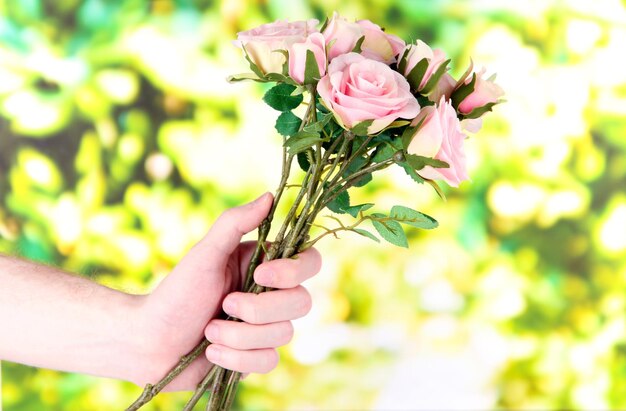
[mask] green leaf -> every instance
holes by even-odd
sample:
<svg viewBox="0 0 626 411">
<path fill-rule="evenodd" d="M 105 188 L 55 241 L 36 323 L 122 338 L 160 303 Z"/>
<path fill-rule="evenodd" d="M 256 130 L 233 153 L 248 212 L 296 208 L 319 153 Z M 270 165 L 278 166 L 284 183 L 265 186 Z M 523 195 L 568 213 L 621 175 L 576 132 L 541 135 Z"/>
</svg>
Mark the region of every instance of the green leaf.
<svg viewBox="0 0 626 411">
<path fill-rule="evenodd" d="M 289 154 L 297 154 L 304 151 L 318 143 L 323 141 L 320 137 L 319 133 L 313 133 L 301 131 L 291 137 L 285 142 L 284 146 L 287 147 Z"/>
<path fill-rule="evenodd" d="M 438 227 L 438 222 L 433 218 L 427 215 L 407 207 L 398 205 L 392 207 L 389 216 L 398 222 L 422 229 L 432 229 Z"/>
<path fill-rule="evenodd" d="M 372 143 L 377 144 L 386 142 L 391 143 L 394 141 L 393 137 L 388 134 L 389 133 L 384 132 L 377 135 L 372 139 Z"/>
<path fill-rule="evenodd" d="M 292 136 L 298 132 L 301 124 L 302 120 L 290 111 L 280 113 L 276 121 L 275 127 L 278 132 L 282 135 L 287 137 Z"/>
<path fill-rule="evenodd" d="M 364 229 L 354 228 L 351 231 L 373 240 L 374 241 L 378 243 L 380 243 L 380 241 L 375 235 Z"/>
<path fill-rule="evenodd" d="M 458 109 L 459 104 L 474 91 L 476 80 L 476 75 L 477 74 L 473 73 L 471 81 L 467 84 L 462 85 L 453 92 L 451 97 L 453 108 Z"/>
<path fill-rule="evenodd" d="M 367 120 L 359 123 L 353 127 L 350 131 L 357 136 L 364 136 L 368 135 L 368 130 L 369 128 L 372 124 L 374 120 Z"/>
<path fill-rule="evenodd" d="M 321 77 L 318 64 L 313 51 L 309 49 L 306 53 L 305 67 L 304 78 L 304 84 L 308 85 L 317 83 Z"/>
<path fill-rule="evenodd" d="M 322 34 L 328 25 L 329 23 L 329 19 L 327 16 L 319 31 L 320 31 Z"/>
<path fill-rule="evenodd" d="M 402 145 L 403 149 L 406 150 L 410 144 L 417 130 L 421 124 L 424 120 L 423 118 L 416 127 L 407 127 L 404 131 L 401 137 Z"/>
<path fill-rule="evenodd" d="M 465 115 L 463 115 L 463 119 L 475 119 L 480 117 L 486 113 L 492 111 L 493 106 L 494 106 L 499 103 L 495 102 L 491 102 L 493 103 L 487 103 L 486 105 L 473 109 L 469 114 Z"/>
<path fill-rule="evenodd" d="M 292 79 L 282 74 L 276 73 L 269 73 L 263 78 L 267 81 L 274 82 L 283 83 L 294 86 L 295 87 L 300 86 Z M 292 95 L 297 95 L 293 93 L 292 93 Z"/>
<path fill-rule="evenodd" d="M 351 216 L 356 218 L 360 212 L 365 211 L 373 207 L 375 205 L 372 203 L 363 203 L 365 204 L 361 204 L 348 207 L 343 209 L 343 211 L 351 215 Z"/>
<path fill-rule="evenodd" d="M 307 171 L 310 167 L 310 163 L 305 152 L 301 152 L 297 154 L 297 160 L 299 165 L 303 171 Z"/>
<path fill-rule="evenodd" d="M 350 163 L 346 170 L 343 174 L 342 177 L 346 178 L 362 169 L 368 162 L 368 159 L 364 157 L 357 157 Z M 359 178 L 351 184 L 356 187 L 361 187 L 368 183 L 372 180 L 372 175 L 368 173 Z"/>
<path fill-rule="evenodd" d="M 401 167 L 402 166 L 406 173 L 408 175 L 416 182 L 420 184 L 425 182 L 423 181 L 426 181 L 411 167 L 408 164 L 404 163 L 400 163 Z"/>
<path fill-rule="evenodd" d="M 436 192 L 443 201 L 447 201 L 445 194 L 441 188 L 439 186 L 436 181 L 427 179 L 425 181 L 430 185 L 431 185 Z"/>
<path fill-rule="evenodd" d="M 421 91 L 422 94 L 427 95 L 431 93 L 434 89 L 440 79 L 447 70 L 447 67 L 451 60 L 449 59 L 444 61 L 432 75 Z"/>
<path fill-rule="evenodd" d="M 426 166 L 430 166 L 436 168 L 449 168 L 449 164 L 443 161 L 427 157 L 411 154 L 406 154 L 405 156 L 407 164 L 415 170 L 418 171 L 422 169 Z"/>
<path fill-rule="evenodd" d="M 350 207 L 350 198 L 347 190 L 343 191 L 332 201 L 328 203 L 327 208 L 336 213 L 341 214 L 347 213 L 344 210 Z"/>
<path fill-rule="evenodd" d="M 408 60 L 408 54 L 410 50 L 410 48 L 405 48 L 401 56 L 398 61 L 398 67 L 397 65 L 398 71 L 399 73 L 403 74 L 405 73 L 406 67 Z"/>
<path fill-rule="evenodd" d="M 424 76 L 428 68 L 429 63 L 427 58 L 424 58 L 418 62 L 409 73 L 406 77 L 412 90 L 418 90 Z"/>
<path fill-rule="evenodd" d="M 231 75 L 227 77 L 227 82 L 231 83 L 248 80 L 259 81 L 264 82 L 264 80 L 259 78 L 255 73 L 241 73 L 239 74 Z"/>
<path fill-rule="evenodd" d="M 245 46 L 242 45 L 242 50 L 243 48 L 245 58 L 248 62 L 250 67 L 254 74 L 255 74 L 261 79 L 262 79 L 266 76 L 264 74 L 252 60 L 249 56 L 249 55 L 245 47 Z"/>
<path fill-rule="evenodd" d="M 372 223 L 377 232 L 388 242 L 397 246 L 408 248 L 408 242 L 402 226 L 397 222 L 383 214 L 379 213 L 375 213 L 371 215 L 372 219 Z"/>
<path fill-rule="evenodd" d="M 297 107 L 303 102 L 303 95 L 291 95 L 296 88 L 295 86 L 288 84 L 281 83 L 268 90 L 264 96 L 263 99 L 268 105 L 276 110 L 284 112 L 289 111 Z"/>
<path fill-rule="evenodd" d="M 394 139 L 389 142 L 384 142 L 377 147 L 371 162 L 377 163 L 382 162 L 388 160 L 393 157 L 396 152 L 403 149 L 398 145 L 402 142 L 398 139 Z"/>
<path fill-rule="evenodd" d="M 365 36 L 361 36 L 356 43 L 351 52 L 357 53 L 361 53 L 362 51 L 362 45 L 365 39 Z"/>
<path fill-rule="evenodd" d="M 321 132 L 328 123 L 333 117 L 334 116 L 330 113 L 326 113 L 328 114 L 323 114 L 320 119 L 316 122 L 312 123 L 309 124 L 304 127 L 304 130 L 310 132 Z"/>
</svg>

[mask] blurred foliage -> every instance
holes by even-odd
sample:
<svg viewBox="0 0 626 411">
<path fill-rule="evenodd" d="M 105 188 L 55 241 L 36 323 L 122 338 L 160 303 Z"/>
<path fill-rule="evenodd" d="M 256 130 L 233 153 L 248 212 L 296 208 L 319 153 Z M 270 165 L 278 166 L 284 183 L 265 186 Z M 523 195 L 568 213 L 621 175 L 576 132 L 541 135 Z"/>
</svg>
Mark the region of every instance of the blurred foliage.
<svg viewBox="0 0 626 411">
<path fill-rule="evenodd" d="M 470 59 L 496 73 L 509 101 L 487 117 L 483 131 L 468 143 L 473 182 L 447 192 L 448 202 L 443 202 L 427 187 L 417 187 L 399 170 L 351 194 L 356 201 L 373 198 L 383 211 L 399 201 L 437 217 L 442 226 L 433 232 L 409 231 L 411 247 L 407 252 L 350 237 L 319 245 L 325 257 L 324 272 L 310 283 L 316 305 L 310 316 L 296 323 L 297 337 L 282 353 L 281 367 L 266 376 L 249 376 L 240 392 L 239 409 L 626 409 L 626 151 L 626 72 L 619 63 L 626 46 L 626 8 L 617 0 L 488 1 L 316 0 L 119 0 L 0 0 L 0 251 L 62 266 L 114 287 L 133 292 L 149 292 L 221 212 L 277 185 L 280 141 L 273 132 L 274 112 L 262 104 L 263 85 L 225 83 L 226 75 L 245 71 L 242 57 L 230 42 L 237 32 L 279 18 L 321 18 L 335 10 L 350 18 L 368 18 L 408 40 L 419 38 L 445 50 L 460 66 L 452 69 L 458 75 Z M 140 391 L 130 384 L 3 363 L 2 399 L 5 410 L 110 410 L 125 407 Z M 149 409 L 174 409 L 185 401 L 187 394 L 165 394 Z"/>
</svg>

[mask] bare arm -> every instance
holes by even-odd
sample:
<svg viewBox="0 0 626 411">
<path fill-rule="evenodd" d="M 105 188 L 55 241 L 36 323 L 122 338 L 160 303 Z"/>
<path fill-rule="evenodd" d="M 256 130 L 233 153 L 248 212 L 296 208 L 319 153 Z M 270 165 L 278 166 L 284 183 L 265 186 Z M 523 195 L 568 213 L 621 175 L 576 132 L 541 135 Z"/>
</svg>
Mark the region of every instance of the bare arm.
<svg viewBox="0 0 626 411">
<path fill-rule="evenodd" d="M 19 259 L 0 255 L 0 358 L 39 367 L 93 374 L 121 379 L 133 380 L 133 357 L 139 348 L 134 338 L 138 322 L 138 311 L 143 297 L 126 294 L 100 285 L 85 278 L 65 273 L 55 268 L 37 264 Z"/>
</svg>

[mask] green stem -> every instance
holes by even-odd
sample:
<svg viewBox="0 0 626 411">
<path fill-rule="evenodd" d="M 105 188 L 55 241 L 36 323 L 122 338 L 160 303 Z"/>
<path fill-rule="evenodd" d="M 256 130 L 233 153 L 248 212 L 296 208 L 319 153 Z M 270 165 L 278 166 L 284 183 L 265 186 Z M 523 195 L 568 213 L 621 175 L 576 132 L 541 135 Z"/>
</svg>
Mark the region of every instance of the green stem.
<svg viewBox="0 0 626 411">
<path fill-rule="evenodd" d="M 139 398 L 128 407 L 125 411 L 135 411 L 139 409 L 150 401 L 166 386 L 179 375 L 197 358 L 203 353 L 210 344 L 211 343 L 204 338 L 194 349 L 180 359 L 180 360 L 160 381 L 153 385 L 151 384 L 147 384 Z"/>
<path fill-rule="evenodd" d="M 213 384 L 211 388 L 210 398 L 209 399 L 206 410 L 209 411 L 216 411 L 221 410 L 220 406 L 223 396 L 223 392 L 225 388 L 225 380 L 224 376 L 229 371 L 221 367 L 218 367 Z"/>
<path fill-rule="evenodd" d="M 207 390 L 209 386 L 213 381 L 216 375 L 218 370 L 218 366 L 213 366 L 212 368 L 202 381 L 198 384 L 197 388 L 193 395 L 184 407 L 182 411 L 192 411 L 194 407 L 203 395 Z"/>
</svg>

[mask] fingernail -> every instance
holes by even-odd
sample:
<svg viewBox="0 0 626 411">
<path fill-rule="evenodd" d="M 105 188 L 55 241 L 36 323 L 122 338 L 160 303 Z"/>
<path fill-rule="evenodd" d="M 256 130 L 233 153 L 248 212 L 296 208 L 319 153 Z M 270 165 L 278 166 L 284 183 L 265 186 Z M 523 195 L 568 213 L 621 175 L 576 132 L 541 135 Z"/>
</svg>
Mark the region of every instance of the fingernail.
<svg viewBox="0 0 626 411">
<path fill-rule="evenodd" d="M 214 363 L 218 363 L 221 359 L 222 355 L 221 349 L 213 345 L 212 345 L 207 348 L 206 352 L 206 356 L 209 361 Z"/>
<path fill-rule="evenodd" d="M 236 312 L 237 307 L 237 303 L 234 298 L 229 298 L 227 297 L 224 301 L 222 307 L 225 312 L 230 315 L 234 315 Z"/>
<path fill-rule="evenodd" d="M 258 283 L 262 283 L 262 285 L 270 286 L 273 285 L 274 273 L 270 270 L 259 270 L 256 274 L 257 279 L 256 277 Z"/>
<path fill-rule="evenodd" d="M 206 329 L 205 332 L 206 338 L 211 342 L 212 342 L 216 341 L 219 336 L 219 327 L 215 324 L 209 324 Z"/>
</svg>

